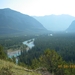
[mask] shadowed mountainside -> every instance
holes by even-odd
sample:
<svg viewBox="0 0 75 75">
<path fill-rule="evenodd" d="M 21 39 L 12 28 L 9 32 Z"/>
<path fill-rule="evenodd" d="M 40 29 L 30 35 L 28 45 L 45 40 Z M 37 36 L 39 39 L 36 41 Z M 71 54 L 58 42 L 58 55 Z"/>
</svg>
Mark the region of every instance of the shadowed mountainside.
<svg viewBox="0 0 75 75">
<path fill-rule="evenodd" d="M 6 9 L 0 9 L 0 34 L 6 34 L 17 33 L 21 33 L 28 34 L 31 33 L 29 34 L 34 33 L 43 33 L 47 31 L 43 26 L 42 24 L 32 17 L 21 13 L 10 9 L 8 8 L 4 8 Z"/>
</svg>

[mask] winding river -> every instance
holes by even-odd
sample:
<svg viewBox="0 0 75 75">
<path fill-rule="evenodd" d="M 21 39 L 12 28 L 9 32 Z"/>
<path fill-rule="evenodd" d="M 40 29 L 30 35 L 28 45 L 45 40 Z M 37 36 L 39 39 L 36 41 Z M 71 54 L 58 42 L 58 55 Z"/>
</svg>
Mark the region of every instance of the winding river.
<svg viewBox="0 0 75 75">
<path fill-rule="evenodd" d="M 34 43 L 35 39 L 34 38 L 23 42 L 23 44 L 27 46 L 26 50 L 28 51 L 30 49 L 35 46 Z M 10 58 L 14 57 L 12 56 L 17 57 L 21 55 L 21 50 L 14 50 L 16 51 L 11 51 L 7 53 L 9 58 Z"/>
<path fill-rule="evenodd" d="M 34 43 L 35 39 L 34 38 L 23 42 L 23 44 L 27 46 L 26 50 L 29 51 L 27 50 L 33 49 L 31 48 L 35 46 Z"/>
</svg>

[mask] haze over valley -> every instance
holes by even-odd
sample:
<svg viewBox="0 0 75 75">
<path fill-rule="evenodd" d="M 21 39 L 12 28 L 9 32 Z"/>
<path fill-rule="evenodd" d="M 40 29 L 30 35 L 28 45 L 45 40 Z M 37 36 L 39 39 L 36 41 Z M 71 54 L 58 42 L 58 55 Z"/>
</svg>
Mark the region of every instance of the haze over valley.
<svg viewBox="0 0 75 75">
<path fill-rule="evenodd" d="M 32 16 L 37 20 L 47 29 L 53 31 L 65 31 L 70 25 L 73 20 L 75 20 L 75 17 L 74 16 L 66 15 L 68 14 L 65 14 L 61 15 L 54 15 L 40 16 Z"/>
<path fill-rule="evenodd" d="M 64 15 L 51 15 L 47 16 L 49 15 L 45 16 L 37 16 L 39 17 L 35 16 L 31 16 L 24 14 L 21 13 L 17 11 L 7 8 L 3 9 L 0 9 L 0 18 L 1 16 L 0 21 L 0 34 L 12 34 L 10 33 L 15 34 L 13 33 L 22 34 L 27 34 L 25 35 L 30 34 L 39 34 L 43 33 L 41 34 L 47 33 L 51 33 L 53 31 L 67 31 L 67 29 L 70 33 L 70 31 L 75 32 L 74 29 L 75 28 L 74 24 L 74 22 L 72 26 L 70 26 L 71 24 L 75 19 L 75 17 L 68 15 L 62 14 Z M 73 27 L 73 31 L 72 29 Z"/>
<path fill-rule="evenodd" d="M 75 0 L 0 0 L 0 75 L 75 75 L 75 10 L 74 12 L 75 6 Z"/>
</svg>

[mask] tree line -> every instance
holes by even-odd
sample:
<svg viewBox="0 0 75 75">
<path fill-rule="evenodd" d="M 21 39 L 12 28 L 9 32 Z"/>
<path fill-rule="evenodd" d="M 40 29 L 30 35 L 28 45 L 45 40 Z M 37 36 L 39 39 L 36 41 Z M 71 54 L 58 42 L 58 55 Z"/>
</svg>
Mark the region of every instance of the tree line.
<svg viewBox="0 0 75 75">
<path fill-rule="evenodd" d="M 32 68 L 36 68 L 41 66 L 42 64 L 44 68 L 44 66 L 45 66 L 49 72 L 54 73 L 56 75 L 71 75 L 75 74 L 75 66 L 74 68 L 75 64 L 74 66 L 75 62 L 75 55 L 74 57 L 75 53 L 75 45 L 74 47 L 75 43 L 75 35 L 73 34 L 68 34 L 64 35 L 66 34 L 62 34 L 58 35 L 60 34 L 56 34 L 52 36 L 44 35 L 42 35 L 36 38 L 35 39 L 35 43 L 34 41 L 35 46 L 36 47 L 34 47 L 30 50 L 28 52 L 24 51 L 22 53 L 20 57 L 19 56 L 19 61 L 27 65 Z M 40 58 L 42 61 L 42 62 L 39 60 Z M 46 52 L 44 51 L 46 50 L 46 51 L 48 52 Z M 48 48 L 49 50 L 47 51 Z M 46 56 L 45 55 L 45 54 L 46 53 Z"/>
</svg>

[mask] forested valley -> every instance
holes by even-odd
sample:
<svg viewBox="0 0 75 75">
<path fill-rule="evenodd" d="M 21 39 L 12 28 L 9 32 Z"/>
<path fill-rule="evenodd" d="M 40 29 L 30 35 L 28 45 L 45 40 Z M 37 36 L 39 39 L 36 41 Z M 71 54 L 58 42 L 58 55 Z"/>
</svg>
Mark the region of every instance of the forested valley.
<svg viewBox="0 0 75 75">
<path fill-rule="evenodd" d="M 70 33 L 72 34 L 66 33 L 55 33 L 51 36 L 47 34 L 36 36 L 25 36 L 9 37 L 0 37 L 0 46 L 1 44 L 6 52 L 9 49 L 14 49 L 12 50 L 21 49 L 21 55 L 17 58 L 19 58 L 19 62 L 18 65 L 22 65 L 21 66 L 29 68 L 29 69 L 33 69 L 45 71 L 46 70 L 55 75 L 75 75 L 75 34 L 73 33 L 74 34 Z M 24 43 L 21 42 L 28 40 L 32 38 L 35 38 L 34 45 L 35 43 L 35 46 L 27 52 L 26 50 L 26 46 L 22 44 Z"/>
<path fill-rule="evenodd" d="M 33 36 L 11 36 L 5 37 L 7 36 L 1 36 L 0 39 L 0 46 L 1 44 L 4 48 L 4 50 L 13 49 L 13 50 L 18 49 L 20 49 L 24 47 L 23 43 L 21 43 L 29 39 L 33 38 Z"/>
</svg>

